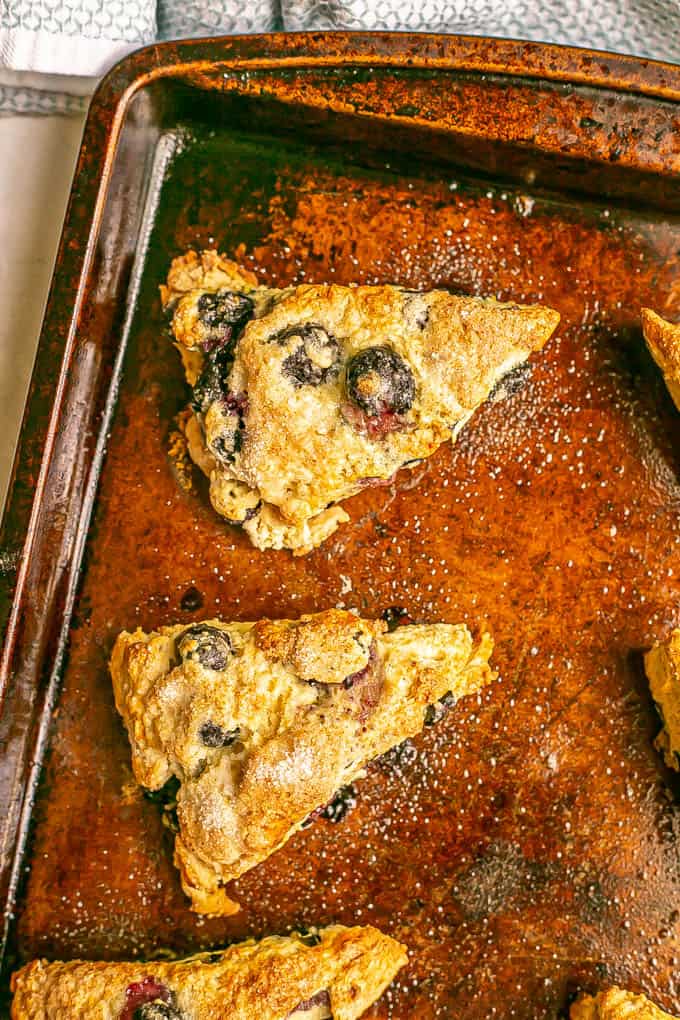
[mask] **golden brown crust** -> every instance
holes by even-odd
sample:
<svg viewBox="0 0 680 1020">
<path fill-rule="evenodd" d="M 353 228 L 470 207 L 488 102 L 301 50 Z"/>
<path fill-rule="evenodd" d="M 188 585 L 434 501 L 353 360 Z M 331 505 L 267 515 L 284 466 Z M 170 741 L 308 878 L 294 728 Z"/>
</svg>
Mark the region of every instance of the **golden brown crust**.
<svg viewBox="0 0 680 1020">
<path fill-rule="evenodd" d="M 318 945 L 309 945 L 298 936 L 274 937 L 235 945 L 218 954 L 206 953 L 185 961 L 138 963 L 93 963 L 89 962 L 51 963 L 41 960 L 33 961 L 12 976 L 12 1020 L 117 1020 L 126 1004 L 126 988 L 151 976 L 172 992 L 183 1020 L 284 1020 L 297 1005 L 307 1001 L 321 991 L 328 990 L 334 1020 L 356 1020 L 381 994 L 407 959 L 405 949 L 399 942 L 369 926 L 349 928 L 337 925 L 320 930 Z"/>
<path fill-rule="evenodd" d="M 231 427 L 204 407 L 196 413 L 198 426 L 189 442 L 190 453 L 211 480 L 211 502 L 230 521 L 242 522 L 253 544 L 261 548 L 290 548 L 300 555 L 322 542 L 347 516 L 333 505 L 357 493 L 366 483 L 388 479 L 406 463 L 427 457 L 459 430 L 501 377 L 545 344 L 559 323 L 559 314 L 551 308 L 500 303 L 492 299 L 459 297 L 444 291 L 412 293 L 393 286 L 347 287 L 332 285 L 305 285 L 280 291 L 263 288 L 247 289 L 255 311 L 239 338 L 226 382 L 230 403 Z M 370 420 L 347 395 L 346 366 L 357 353 L 380 346 L 388 348 L 408 366 L 415 388 L 407 410 L 389 419 Z M 229 265 L 229 273 L 236 273 L 234 264 L 213 252 L 201 254 L 211 267 L 203 275 L 195 252 L 172 266 L 165 296 L 178 293 L 177 277 L 193 286 L 175 308 L 173 327 L 190 385 L 196 381 L 204 327 L 197 306 L 201 294 L 215 289 L 214 261 Z M 311 348 L 318 379 L 313 384 L 292 377 L 289 366 L 302 349 L 300 329 L 312 325 L 330 342 Z M 238 499 L 249 491 L 257 510 L 248 515 Z M 240 418 L 238 443 L 224 440 L 237 422 L 236 407 Z M 366 377 L 359 388 L 373 392 L 378 380 Z M 236 498 L 230 487 L 235 479 L 244 487 Z M 207 463 L 205 449 L 214 455 Z"/>
<path fill-rule="evenodd" d="M 184 638 L 185 626 L 167 627 L 148 635 L 141 631 L 120 634 L 113 651 L 111 668 L 117 707 L 125 721 L 131 741 L 134 773 L 140 785 L 157 790 L 174 775 L 182 783 L 177 797 L 179 829 L 174 853 L 184 888 L 199 913 L 229 913 L 236 908 L 222 887 L 275 852 L 304 822 L 311 812 L 328 802 L 340 787 L 356 778 L 367 762 L 422 729 L 426 707 L 450 692 L 457 698 L 480 689 L 493 676 L 488 664 L 493 644 L 487 634 L 476 645 L 466 626 L 444 624 L 405 626 L 388 635 L 382 622 L 361 620 L 348 611 L 332 610 L 291 621 L 227 624 L 215 620 L 202 624 L 214 638 L 205 655 L 223 654 L 225 639 L 232 650 L 216 671 L 197 660 L 196 646 Z M 214 730 L 204 731 L 207 724 L 228 736 L 227 744 L 213 740 Z"/>
<path fill-rule="evenodd" d="M 671 1015 L 663 1011 L 643 995 L 638 995 L 614 986 L 594 996 L 585 996 L 573 1004 L 570 1011 L 570 1020 L 675 1020 Z"/>
<path fill-rule="evenodd" d="M 664 319 L 652 310 L 647 308 L 642 308 L 641 313 L 643 332 L 648 347 L 655 361 L 661 370 L 668 389 L 676 406 L 680 411 L 680 324 L 674 324 Z"/>
<path fill-rule="evenodd" d="M 664 756 L 666 762 L 671 768 L 680 769 L 680 627 L 672 631 L 667 640 L 656 645 L 645 654 L 644 661 L 651 692 L 663 722 L 663 728 L 656 739 L 655 744 Z"/>
<path fill-rule="evenodd" d="M 193 290 L 214 291 L 225 288 L 248 292 L 258 287 L 255 275 L 241 268 L 238 264 L 214 251 L 204 251 L 200 254 L 190 249 L 185 255 L 175 258 L 168 273 L 167 286 L 161 285 L 160 290 L 163 307 L 171 307 L 182 297 Z"/>
</svg>

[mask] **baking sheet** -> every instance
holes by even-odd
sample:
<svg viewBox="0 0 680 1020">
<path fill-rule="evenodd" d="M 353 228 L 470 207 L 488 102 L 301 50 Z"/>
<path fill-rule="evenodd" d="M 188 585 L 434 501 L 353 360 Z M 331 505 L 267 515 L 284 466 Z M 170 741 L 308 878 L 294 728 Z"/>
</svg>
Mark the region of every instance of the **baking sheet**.
<svg viewBox="0 0 680 1020">
<path fill-rule="evenodd" d="M 442 77 L 433 71 L 413 81 L 387 67 L 352 80 L 352 114 L 306 118 L 314 87 L 346 103 L 347 78 L 331 67 L 281 77 L 275 108 L 252 118 L 253 76 L 232 77 L 224 95 L 191 70 L 191 92 L 173 97 L 169 87 L 142 103 L 118 142 L 139 156 L 119 203 L 132 244 L 116 244 L 114 207 L 106 211 L 73 337 L 81 346 L 78 378 L 92 398 L 89 428 L 72 412 L 70 447 L 83 455 L 82 478 L 65 491 L 89 492 L 70 542 L 71 586 L 63 589 L 62 613 L 76 597 L 61 656 L 39 665 L 46 673 L 36 746 L 47 748 L 31 825 L 5 967 L 35 956 L 117 959 L 189 951 L 248 936 L 331 922 L 373 923 L 409 943 L 413 957 L 371 1016 L 547 1017 L 557 1015 L 577 989 L 616 983 L 644 991 L 669 1010 L 680 1010 L 676 960 L 680 952 L 677 784 L 650 745 L 659 724 L 644 681 L 640 651 L 680 622 L 680 499 L 677 415 L 640 337 L 638 308 L 645 304 L 677 316 L 680 229 L 674 205 L 674 154 L 662 138 L 651 157 L 634 136 L 620 136 L 607 191 L 610 149 L 559 157 L 540 129 L 593 102 L 642 133 L 656 116 L 663 125 L 668 99 L 493 81 L 499 97 L 533 106 L 535 153 L 525 140 L 504 154 L 502 139 L 462 142 L 451 124 L 423 130 L 424 95 L 442 104 Z M 183 492 L 167 450 L 187 391 L 156 292 L 172 257 L 188 248 L 218 247 L 273 285 L 329 281 L 434 287 L 554 305 L 564 317 L 557 336 L 533 362 L 533 378 L 520 393 L 479 410 L 458 441 L 388 487 L 367 491 L 346 504 L 353 520 L 308 557 L 255 550 L 211 511 L 201 478 Z M 401 606 L 414 621 L 464 621 L 495 636 L 499 682 L 372 765 L 356 789 L 356 803 L 338 824 L 320 819 L 233 887 L 245 910 L 234 918 L 205 919 L 191 913 L 180 890 L 158 804 L 139 793 L 132 780 L 126 736 L 113 707 L 106 662 L 117 631 L 211 617 L 291 616 L 333 606 L 351 607 L 371 616 Z M 375 105 L 381 75 L 394 110 L 401 86 L 402 115 L 357 119 L 356 89 Z M 461 88 L 488 100 L 488 87 L 465 73 Z M 96 298 L 118 272 L 115 302 Z M 276 110 L 285 103 L 291 119 L 276 130 Z M 266 88 L 275 93 L 276 68 L 268 68 Z M 586 167 L 580 195 L 576 159 Z"/>
</svg>

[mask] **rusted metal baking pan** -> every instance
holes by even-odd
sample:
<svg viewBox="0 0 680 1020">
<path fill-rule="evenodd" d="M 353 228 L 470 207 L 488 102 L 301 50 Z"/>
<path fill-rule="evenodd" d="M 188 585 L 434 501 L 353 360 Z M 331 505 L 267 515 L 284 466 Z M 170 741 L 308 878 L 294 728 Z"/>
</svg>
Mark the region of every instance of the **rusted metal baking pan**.
<svg viewBox="0 0 680 1020">
<path fill-rule="evenodd" d="M 677 415 L 640 337 L 640 305 L 680 317 L 679 68 L 537 45 L 435 36 L 314 34 L 166 44 L 129 57 L 102 84 L 88 120 L 36 365 L 3 532 L 2 892 L 8 919 L 5 970 L 32 957 L 114 959 L 192 950 L 306 924 L 372 922 L 410 944 L 411 963 L 371 1014 L 375 1017 L 545 1018 L 563 1014 L 573 993 L 614 983 L 645 991 L 667 1010 L 680 1011 L 680 867 L 677 786 L 651 745 L 659 725 L 642 675 L 640 651 L 680 622 L 680 450 Z M 368 490 L 347 504 L 353 521 L 307 557 L 257 550 L 213 514 L 200 481 L 183 492 L 168 453 L 170 434 L 188 394 L 157 295 L 171 259 L 190 247 L 222 249 L 272 285 L 333 280 L 435 287 L 554 305 L 563 321 L 523 390 L 478 412 L 459 440 L 386 489 Z M 420 621 L 463 621 L 494 633 L 500 682 L 374 765 L 357 788 L 356 805 L 336 824 L 322 818 L 238 883 L 235 893 L 246 909 L 234 918 L 206 920 L 191 913 L 181 893 L 159 807 L 133 787 L 126 737 L 114 709 L 106 662 L 118 630 L 222 615 L 226 620 L 289 615 L 338 605 L 377 615 L 396 605 Z"/>
</svg>

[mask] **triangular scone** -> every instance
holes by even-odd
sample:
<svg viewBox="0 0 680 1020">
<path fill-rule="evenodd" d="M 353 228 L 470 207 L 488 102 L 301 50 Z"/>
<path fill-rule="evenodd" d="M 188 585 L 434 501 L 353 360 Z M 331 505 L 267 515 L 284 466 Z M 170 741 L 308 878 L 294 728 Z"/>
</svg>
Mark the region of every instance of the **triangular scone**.
<svg viewBox="0 0 680 1020">
<path fill-rule="evenodd" d="M 197 912 L 216 914 L 233 913 L 238 907 L 221 888 L 272 854 L 344 785 L 357 778 L 366 763 L 422 729 L 427 708 L 451 692 L 451 701 L 478 690 L 494 676 L 488 664 L 493 642 L 486 633 L 476 644 L 465 625 L 406 625 L 389 634 L 383 621 L 364 620 L 347 611 L 330 610 L 291 621 L 262 620 L 254 624 L 211 621 L 191 626 L 166 627 L 152 634 L 123 632 L 114 644 L 111 666 L 116 703 L 129 732 L 134 773 L 140 785 L 157 791 L 174 776 L 181 784 L 177 796 L 178 833 L 174 852 L 184 888 Z"/>
<path fill-rule="evenodd" d="M 641 313 L 643 332 L 648 347 L 655 361 L 661 370 L 666 384 L 676 406 L 680 411 L 680 324 L 674 324 L 666 320 L 650 309 L 642 308 Z"/>
<path fill-rule="evenodd" d="M 634 994 L 614 986 L 594 996 L 586 996 L 578 1000 L 571 1006 L 570 1015 L 571 1020 L 675 1020 L 672 1016 L 662 1010 L 643 995 Z"/>
<path fill-rule="evenodd" d="M 389 479 L 402 467 L 427 457 L 458 432 L 499 381 L 546 343 L 559 322 L 559 313 L 547 307 L 519 305 L 437 291 L 418 293 L 391 286 L 306 285 L 279 290 L 257 287 L 253 276 L 215 252 L 191 253 L 174 261 L 162 296 L 165 306 L 174 308 L 173 331 L 193 393 L 190 416 L 184 424 L 190 455 L 210 479 L 210 497 L 216 511 L 232 522 L 241 524 L 257 548 L 288 548 L 301 555 L 323 542 L 348 516 L 338 504 L 366 487 Z"/>
<path fill-rule="evenodd" d="M 405 946 L 372 927 L 348 927 L 334 925 L 313 934 L 274 937 L 234 945 L 223 951 L 204 953 L 176 962 L 117 963 L 33 961 L 12 976 L 12 1020 L 160 1020 L 327 1020 L 356 1020 L 381 994 L 407 960 Z"/>
<path fill-rule="evenodd" d="M 663 723 L 663 728 L 655 740 L 655 744 L 664 756 L 666 762 L 671 768 L 680 769 L 680 628 L 676 628 L 671 633 L 667 640 L 656 645 L 644 655 L 645 670 L 649 681 L 651 693 Z"/>
</svg>

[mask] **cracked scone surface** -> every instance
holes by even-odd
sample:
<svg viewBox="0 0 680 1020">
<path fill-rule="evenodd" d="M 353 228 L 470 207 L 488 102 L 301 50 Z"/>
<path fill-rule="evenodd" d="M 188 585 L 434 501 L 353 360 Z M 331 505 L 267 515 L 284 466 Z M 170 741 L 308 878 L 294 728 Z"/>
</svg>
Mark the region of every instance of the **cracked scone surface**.
<svg viewBox="0 0 680 1020">
<path fill-rule="evenodd" d="M 573 1004 L 570 1011 L 570 1020 L 675 1020 L 672 1016 L 662 1010 L 643 995 L 630 992 L 617 987 L 612 987 L 594 996 L 585 996 Z"/>
<path fill-rule="evenodd" d="M 207 953 L 175 962 L 113 963 L 33 961 L 12 976 L 12 1020 L 169 1020 L 326 1020 L 355 1020 L 378 998 L 407 960 L 405 946 L 371 926 L 351 927 L 332 925 L 310 936 L 271 937 L 234 945 L 221 952 Z"/>
<path fill-rule="evenodd" d="M 652 310 L 647 308 L 643 308 L 641 314 L 644 337 L 650 352 L 663 374 L 664 380 L 676 406 L 680 411 L 680 324 L 674 324 L 664 319 Z"/>
<path fill-rule="evenodd" d="M 663 723 L 663 728 L 655 740 L 655 744 L 664 756 L 666 763 L 675 770 L 680 770 L 680 628 L 676 628 L 671 633 L 667 640 L 656 645 L 644 655 L 645 671 L 649 681 L 651 693 Z"/>
<path fill-rule="evenodd" d="M 306 285 L 279 290 L 259 287 L 254 277 L 217 252 L 190 253 L 174 260 L 162 296 L 164 307 L 173 309 L 172 329 L 192 392 L 192 417 L 185 428 L 190 455 L 210 479 L 210 501 L 227 520 L 241 525 L 258 548 L 288 548 L 301 555 L 322 543 L 349 516 L 338 504 L 366 486 L 390 479 L 400 467 L 430 456 L 442 443 L 454 437 L 499 381 L 546 343 L 559 322 L 559 313 L 547 307 L 500 303 L 492 299 L 457 297 L 445 291 L 411 292 L 392 286 Z"/>
<path fill-rule="evenodd" d="M 476 643 L 465 625 L 436 624 L 403 626 L 388 634 L 384 622 L 362 619 L 347 611 L 331 610 L 289 621 L 261 620 L 253 624 L 212 621 L 191 626 L 170 626 L 150 634 L 123 632 L 117 639 L 110 662 L 116 702 L 129 733 L 135 777 L 141 785 L 156 791 L 174 776 L 179 780 L 175 857 L 184 888 L 197 912 L 213 914 L 233 913 L 237 907 L 222 887 L 268 857 L 296 831 L 314 810 L 328 803 L 339 788 L 355 779 L 367 762 L 423 729 L 425 710 L 450 692 L 453 700 L 478 690 L 493 677 L 488 661 L 493 645 L 487 633 Z"/>
</svg>

